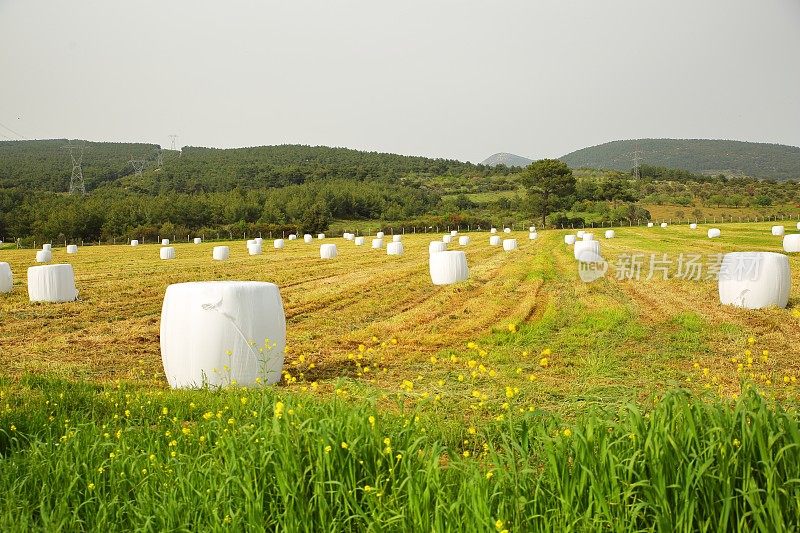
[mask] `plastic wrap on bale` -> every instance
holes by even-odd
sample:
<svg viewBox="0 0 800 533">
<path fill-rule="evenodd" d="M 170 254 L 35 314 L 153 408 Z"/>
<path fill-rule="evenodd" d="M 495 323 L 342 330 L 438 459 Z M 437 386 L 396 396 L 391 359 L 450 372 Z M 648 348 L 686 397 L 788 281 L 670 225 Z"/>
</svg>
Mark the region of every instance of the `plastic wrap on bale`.
<svg viewBox="0 0 800 533">
<path fill-rule="evenodd" d="M 322 244 L 320 247 L 320 259 L 333 259 L 337 257 L 337 249 L 336 244 Z"/>
<path fill-rule="evenodd" d="M 51 250 L 40 250 L 36 252 L 36 256 L 35 261 L 38 263 L 49 263 L 52 259 L 52 254 Z"/>
<path fill-rule="evenodd" d="M 587 241 L 576 241 L 574 244 L 574 258 L 579 261 L 586 260 L 586 257 L 593 257 L 589 253 L 594 254 L 595 257 L 600 255 L 600 245 L 599 241 L 593 240 Z"/>
<path fill-rule="evenodd" d="M 606 230 L 604 235 L 606 239 L 611 239 L 615 238 L 615 231 L 613 230 Z"/>
<path fill-rule="evenodd" d="M 429 267 L 432 283 L 435 285 L 447 285 L 456 283 L 467 279 L 469 274 L 465 254 L 463 251 L 440 251 L 429 254 Z"/>
<path fill-rule="evenodd" d="M 731 305 L 748 309 L 759 309 L 771 307 L 785 308 L 788 302 L 791 285 L 791 274 L 787 255 L 770 252 L 732 252 L 724 255 L 719 272 L 718 286 L 720 301 L 723 305 Z"/>
<path fill-rule="evenodd" d="M 774 236 L 783 236 L 785 233 L 785 227 L 781 225 L 776 225 L 771 227 L 771 234 Z"/>
<path fill-rule="evenodd" d="M 447 250 L 447 244 L 441 241 L 432 241 L 429 245 L 429 254 L 430 254 Z"/>
<path fill-rule="evenodd" d="M 399 234 L 392 236 L 392 241 L 395 242 L 401 242 L 402 238 L 403 237 Z"/>
<path fill-rule="evenodd" d="M 404 251 L 404 247 L 402 242 L 394 242 L 394 241 L 387 244 L 387 255 L 398 255 L 396 256 L 402 255 Z"/>
<path fill-rule="evenodd" d="M 173 247 L 161 247 L 160 250 L 160 260 L 170 260 L 175 259 L 176 255 L 175 248 Z"/>
<path fill-rule="evenodd" d="M 383 245 L 383 239 L 381 238 L 373 238 L 371 244 L 372 249 L 382 249 Z"/>
<path fill-rule="evenodd" d="M 5 262 L 0 262 L 0 294 L 9 293 L 12 291 L 13 285 L 13 275 L 9 263 Z"/>
<path fill-rule="evenodd" d="M 78 249 L 77 245 L 71 244 L 73 245 L 68 245 L 66 248 L 66 253 L 69 254 L 76 254 L 78 253 Z"/>
<path fill-rule="evenodd" d="M 202 243 L 202 238 L 196 237 L 193 239 L 193 243 L 196 245 L 198 245 Z"/>
<path fill-rule="evenodd" d="M 574 245 L 576 241 L 577 235 L 573 234 L 568 234 L 564 236 L 564 243 L 568 245 Z"/>
<path fill-rule="evenodd" d="M 518 248 L 517 241 L 516 239 L 504 239 L 503 242 L 503 247 L 504 251 L 512 251 L 517 249 Z"/>
<path fill-rule="evenodd" d="M 220 387 L 235 384 L 239 386 L 251 386 L 276 383 L 280 378 L 283 365 L 286 336 L 285 318 L 281 296 L 277 286 L 271 283 L 244 281 L 217 281 L 173 284 L 167 288 L 162 308 L 160 332 L 160 343 L 163 367 L 170 386 L 176 388 Z"/>
<path fill-rule="evenodd" d="M 354 238 L 354 244 L 357 246 L 363 246 L 365 242 L 365 237 L 361 236 Z"/>
<path fill-rule="evenodd" d="M 228 259 L 230 255 L 230 250 L 229 246 L 214 246 L 212 250 L 212 259 L 218 261 L 223 261 Z"/>
<path fill-rule="evenodd" d="M 721 236 L 721 230 L 717 228 L 710 228 L 707 232 L 708 239 L 709 238 L 717 238 Z"/>
<path fill-rule="evenodd" d="M 470 242 L 470 237 L 465 235 L 463 235 L 459 237 L 458 242 L 460 246 L 465 246 L 469 244 Z"/>
<path fill-rule="evenodd" d="M 74 270 L 70 264 L 56 264 L 30 267 L 27 272 L 27 285 L 30 302 L 69 302 L 77 299 L 78 293 L 75 283 Z"/>
<path fill-rule="evenodd" d="M 792 253 L 796 253 L 800 252 L 800 234 L 790 234 L 784 236 L 783 243 L 783 248 L 785 252 Z"/>
</svg>

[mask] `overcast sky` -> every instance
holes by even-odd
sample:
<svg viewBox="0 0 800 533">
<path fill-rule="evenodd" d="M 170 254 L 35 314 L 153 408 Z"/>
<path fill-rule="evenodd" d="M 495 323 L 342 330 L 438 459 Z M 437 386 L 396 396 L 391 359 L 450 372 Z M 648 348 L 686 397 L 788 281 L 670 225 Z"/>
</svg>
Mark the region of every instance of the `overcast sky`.
<svg viewBox="0 0 800 533">
<path fill-rule="evenodd" d="M 0 0 L 0 138 L 65 138 L 153 142 L 169 147 L 169 134 L 178 134 L 178 145 L 229 147 L 292 143 L 317 144 L 479 161 L 500 150 L 529 157 L 560 156 L 572 150 L 612 140 L 644 137 L 721 138 L 800 145 L 800 0 L 438 0 L 82 1 Z"/>
</svg>

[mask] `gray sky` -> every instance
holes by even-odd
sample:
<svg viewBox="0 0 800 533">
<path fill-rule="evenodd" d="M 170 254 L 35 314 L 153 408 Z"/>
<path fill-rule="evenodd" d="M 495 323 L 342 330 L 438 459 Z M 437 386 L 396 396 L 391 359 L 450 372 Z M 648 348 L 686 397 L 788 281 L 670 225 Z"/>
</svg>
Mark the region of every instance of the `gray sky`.
<svg viewBox="0 0 800 533">
<path fill-rule="evenodd" d="M 559 156 L 578 148 L 618 139 L 643 137 L 722 138 L 800 145 L 800 0 L 416 0 L 108 1 L 0 0 L 0 122 L 25 137 L 154 142 L 169 147 L 168 134 L 178 133 L 180 145 L 231 147 L 289 143 L 318 144 L 478 161 L 500 150 L 530 157 Z M 18 137 L 0 126 L 0 139 Z"/>
</svg>

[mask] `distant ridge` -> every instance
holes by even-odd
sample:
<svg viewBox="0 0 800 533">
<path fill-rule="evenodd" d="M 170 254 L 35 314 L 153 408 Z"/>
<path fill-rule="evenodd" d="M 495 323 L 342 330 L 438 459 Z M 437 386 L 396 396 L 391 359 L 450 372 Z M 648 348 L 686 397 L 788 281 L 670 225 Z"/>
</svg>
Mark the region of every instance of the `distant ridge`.
<svg viewBox="0 0 800 533">
<path fill-rule="evenodd" d="M 517 167 L 524 167 L 529 165 L 533 160 L 513 154 L 507 153 L 497 153 L 483 160 L 481 164 L 488 166 L 496 166 L 502 164 L 508 167 L 516 166 Z"/>
<path fill-rule="evenodd" d="M 629 171 L 632 167 L 633 152 L 640 152 L 641 164 L 688 170 L 692 172 L 708 174 L 744 175 L 759 178 L 784 179 L 800 179 L 800 148 L 786 145 L 723 140 L 695 139 L 639 139 L 614 141 L 574 151 L 559 158 L 573 168 L 588 167 Z"/>
</svg>

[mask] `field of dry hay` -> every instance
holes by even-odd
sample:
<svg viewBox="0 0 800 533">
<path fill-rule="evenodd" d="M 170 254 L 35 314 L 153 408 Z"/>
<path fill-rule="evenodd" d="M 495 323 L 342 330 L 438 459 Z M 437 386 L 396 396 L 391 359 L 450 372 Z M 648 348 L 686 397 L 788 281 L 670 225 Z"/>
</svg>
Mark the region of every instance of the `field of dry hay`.
<svg viewBox="0 0 800 533">
<path fill-rule="evenodd" d="M 64 304 L 30 304 L 26 295 L 25 269 L 34 264 L 34 250 L 0 250 L 0 261 L 10 262 L 15 276 L 14 293 L 0 297 L 0 375 L 12 380 L 27 373 L 45 373 L 94 381 L 120 380 L 165 387 L 159 352 L 159 317 L 164 291 L 170 283 L 201 280 L 254 280 L 274 282 L 281 288 L 287 319 L 287 367 L 297 381 L 282 386 L 309 388 L 394 391 L 413 390 L 425 398 L 454 398 L 450 408 L 467 408 L 505 390 L 533 405 L 571 412 L 588 404 L 610 404 L 642 399 L 672 386 L 686 386 L 731 395 L 739 393 L 739 377 L 744 371 L 779 396 L 795 396 L 794 379 L 800 371 L 800 317 L 800 259 L 791 256 L 793 284 L 789 309 L 752 311 L 719 306 L 715 281 L 641 280 L 617 281 L 611 269 L 606 278 L 587 285 L 579 280 L 571 248 L 563 245 L 563 231 L 543 231 L 536 242 L 517 232 L 520 249 L 509 253 L 488 245 L 488 233 L 474 233 L 466 250 L 470 271 L 469 282 L 447 287 L 433 287 L 427 271 L 428 243 L 439 235 L 409 235 L 404 238 L 406 254 L 398 258 L 342 239 L 326 239 L 339 245 L 339 258 L 329 261 L 319 260 L 319 240 L 308 246 L 301 241 L 287 241 L 285 250 L 273 250 L 271 241 L 264 241 L 264 255 L 248 257 L 245 242 L 176 244 L 177 260 L 159 261 L 157 245 L 82 247 L 76 256 L 68 256 L 62 247 L 54 250 L 54 262 L 72 262 L 81 300 Z M 770 235 L 770 224 L 725 224 L 721 239 L 706 239 L 706 227 L 620 228 L 614 240 L 600 238 L 603 254 L 612 264 L 621 253 L 713 254 L 741 250 L 781 251 L 781 239 Z M 217 263 L 210 258 L 214 244 L 230 244 L 231 260 Z"/>
</svg>

